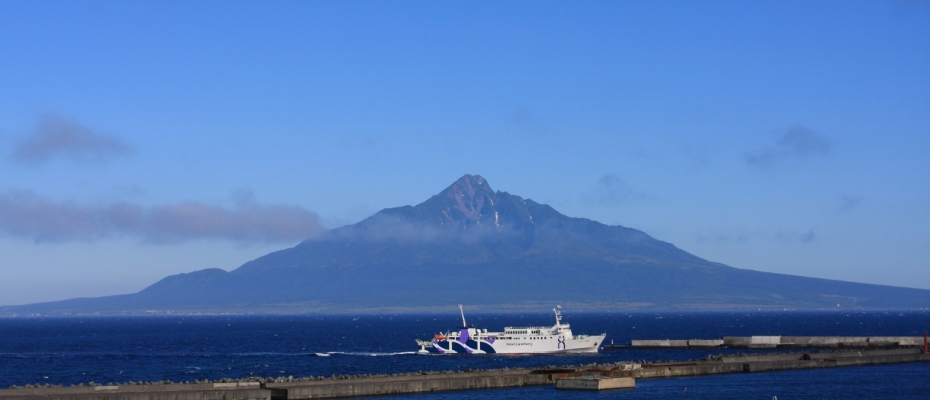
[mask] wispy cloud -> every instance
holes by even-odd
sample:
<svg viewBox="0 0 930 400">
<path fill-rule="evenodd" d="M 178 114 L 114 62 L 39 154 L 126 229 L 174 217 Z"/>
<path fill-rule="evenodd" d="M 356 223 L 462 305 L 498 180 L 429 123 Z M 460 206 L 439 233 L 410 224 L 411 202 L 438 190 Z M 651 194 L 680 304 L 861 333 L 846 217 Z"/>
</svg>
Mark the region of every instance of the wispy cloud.
<svg viewBox="0 0 930 400">
<path fill-rule="evenodd" d="M 780 231 L 775 233 L 775 239 L 780 242 L 785 243 L 793 243 L 808 244 L 814 242 L 817 238 L 816 234 L 813 230 L 809 230 L 804 232 L 792 231 Z"/>
<path fill-rule="evenodd" d="M 816 235 L 814 231 L 812 230 L 811 230 L 804 233 L 799 236 L 799 241 L 802 243 L 808 243 L 812 242 L 816 239 Z"/>
<path fill-rule="evenodd" d="M 520 108 L 509 115 L 508 118 L 513 125 L 520 126 L 529 126 L 534 125 L 536 121 L 535 117 L 531 111 L 525 108 Z"/>
<path fill-rule="evenodd" d="M 35 130 L 31 133 L 20 138 L 14 149 L 12 156 L 14 161 L 21 164 L 39 164 L 57 156 L 65 157 L 77 162 L 90 162 L 97 163 L 106 161 L 114 157 L 128 155 L 132 149 L 118 138 L 94 132 L 75 120 L 63 118 L 55 114 L 47 114 L 40 118 Z"/>
<path fill-rule="evenodd" d="M 610 205 L 626 203 L 633 201 L 650 201 L 654 200 L 654 196 L 633 187 L 620 177 L 614 174 L 606 174 L 597 180 L 597 187 L 593 197 L 598 202 Z"/>
<path fill-rule="evenodd" d="M 49 200 L 27 190 L 13 190 L 0 194 L 0 232 L 41 242 L 85 241 L 122 235 L 137 237 L 147 242 L 164 243 L 180 242 L 195 239 L 222 239 L 240 242 L 276 242 L 300 240 L 318 235 L 323 229 L 316 214 L 300 207 L 283 205 L 258 205 L 251 201 L 243 202 L 233 209 L 191 201 L 170 205 L 148 207 L 126 202 L 97 206 L 80 205 L 72 202 Z"/>
<path fill-rule="evenodd" d="M 329 234 L 319 236 L 318 240 L 328 240 L 335 237 L 354 241 L 401 244 L 426 243 L 448 243 L 452 242 L 475 243 L 490 239 L 495 240 L 495 246 L 502 246 L 508 243 L 515 245 L 522 242 L 524 247 L 528 245 L 527 240 L 532 240 L 532 235 L 527 235 L 524 228 L 505 221 L 498 225 L 493 224 L 477 225 L 438 224 L 434 221 L 408 220 L 402 211 L 398 208 L 384 210 L 354 225 L 349 225 L 334 229 Z"/>
<path fill-rule="evenodd" d="M 690 172 L 697 173 L 705 170 L 709 168 L 711 164 L 708 160 L 704 146 L 688 145 L 684 150 L 685 159 L 689 161 L 690 168 Z"/>
<path fill-rule="evenodd" d="M 735 243 L 739 244 L 757 241 L 774 241 L 780 243 L 793 243 L 808 244 L 813 242 L 818 238 L 814 230 L 808 230 L 806 231 L 777 231 L 773 232 L 757 231 L 743 231 L 735 233 L 726 233 L 716 232 L 700 233 L 696 235 L 696 241 L 703 243 L 709 242 L 726 243 Z"/>
<path fill-rule="evenodd" d="M 729 242 L 744 243 L 756 239 L 762 235 L 758 232 L 721 233 L 719 232 L 710 232 L 706 233 L 700 233 L 696 235 L 696 240 L 699 242 L 716 242 L 725 243 Z"/>
<path fill-rule="evenodd" d="M 857 208 L 861 204 L 862 200 L 862 196 L 856 195 L 842 195 L 840 198 L 840 211 L 848 211 Z"/>
<path fill-rule="evenodd" d="M 827 138 L 823 137 L 808 129 L 801 127 L 796 127 L 788 130 L 774 146 L 768 146 L 756 151 L 745 154 L 746 163 L 755 167 L 764 168 L 783 161 L 787 159 L 795 159 L 828 154 L 832 149 L 832 144 Z"/>
</svg>

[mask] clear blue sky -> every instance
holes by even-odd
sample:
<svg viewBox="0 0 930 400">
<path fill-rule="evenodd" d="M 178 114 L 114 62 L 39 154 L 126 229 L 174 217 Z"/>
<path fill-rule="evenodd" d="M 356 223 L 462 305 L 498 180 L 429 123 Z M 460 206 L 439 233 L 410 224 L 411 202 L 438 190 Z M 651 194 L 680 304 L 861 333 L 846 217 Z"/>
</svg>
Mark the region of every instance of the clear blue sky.
<svg viewBox="0 0 930 400">
<path fill-rule="evenodd" d="M 167 275 L 214 267 L 228 270 L 325 229 L 356 222 L 382 208 L 420 203 L 466 173 L 483 175 L 493 187 L 549 204 L 568 215 L 636 228 L 704 258 L 739 268 L 930 289 L 930 1 L 896 1 L 362 2 L 0 1 L 0 305 L 134 292 Z"/>
</svg>

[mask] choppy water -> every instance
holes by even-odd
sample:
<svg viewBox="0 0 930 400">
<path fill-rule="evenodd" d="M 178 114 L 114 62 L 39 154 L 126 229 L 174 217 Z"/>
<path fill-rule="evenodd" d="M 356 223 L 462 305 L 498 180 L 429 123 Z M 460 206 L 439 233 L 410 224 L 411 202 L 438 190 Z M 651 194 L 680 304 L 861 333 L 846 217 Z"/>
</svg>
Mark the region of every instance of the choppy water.
<svg viewBox="0 0 930 400">
<path fill-rule="evenodd" d="M 226 377 L 328 376 L 336 374 L 385 373 L 425 370 L 454 370 L 511 367 L 534 367 L 631 360 L 688 360 L 733 351 L 721 350 L 620 350 L 591 355 L 509 356 L 497 355 L 416 356 L 415 338 L 427 339 L 437 332 L 456 328 L 461 324 L 457 314 L 446 315 L 268 316 L 28 318 L 0 319 L 0 387 L 37 383 L 69 384 L 93 381 L 100 383 L 136 381 L 215 379 Z M 576 333 L 608 333 L 607 339 L 619 344 L 634 339 L 681 339 L 760 335 L 918 336 L 930 328 L 930 312 L 856 312 L 656 313 L 574 314 L 567 310 L 564 317 Z M 807 399 L 834 398 L 930 398 L 930 363 L 730 375 L 638 381 L 636 390 L 597 394 L 596 397 L 649 398 L 802 398 Z M 418 398 L 473 399 L 544 397 L 589 398 L 591 393 L 557 392 L 550 387 L 428 394 Z M 551 325 L 551 314 L 501 315 L 470 315 L 468 323 L 495 331 L 511 325 Z"/>
</svg>

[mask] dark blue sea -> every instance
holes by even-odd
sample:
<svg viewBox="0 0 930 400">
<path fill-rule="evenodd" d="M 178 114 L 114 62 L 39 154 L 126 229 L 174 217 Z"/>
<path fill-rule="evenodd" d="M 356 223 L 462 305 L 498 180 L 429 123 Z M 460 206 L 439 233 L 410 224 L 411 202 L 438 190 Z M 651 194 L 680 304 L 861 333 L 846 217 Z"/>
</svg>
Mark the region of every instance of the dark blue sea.
<svg viewBox="0 0 930 400">
<path fill-rule="evenodd" d="M 445 315 L 271 316 L 205 316 L 22 318 L 0 319 L 0 385 L 98 383 L 171 380 L 177 382 L 205 379 L 291 376 L 295 377 L 371 373 L 390 373 L 425 370 L 459 370 L 510 367 L 538 367 L 633 361 L 687 360 L 748 350 L 630 350 L 604 351 L 595 355 L 521 356 L 479 355 L 416 355 L 414 338 L 429 339 L 435 333 L 456 328 L 462 324 L 457 313 Z M 556 391 L 553 387 L 539 387 L 416 395 L 420 399 L 618 398 L 627 399 L 679 398 L 708 399 L 864 399 L 907 399 L 930 398 L 930 363 L 910 364 L 648 380 L 638 380 L 636 389 L 598 393 Z M 919 336 L 930 327 L 930 311 L 875 312 L 759 312 L 574 314 L 568 309 L 563 316 L 575 333 L 608 333 L 607 342 L 622 344 L 634 339 L 664 339 L 721 338 L 725 336 L 774 335 Z M 552 325 L 551 314 L 495 315 L 466 315 L 469 324 L 495 331 L 507 326 Z"/>
</svg>

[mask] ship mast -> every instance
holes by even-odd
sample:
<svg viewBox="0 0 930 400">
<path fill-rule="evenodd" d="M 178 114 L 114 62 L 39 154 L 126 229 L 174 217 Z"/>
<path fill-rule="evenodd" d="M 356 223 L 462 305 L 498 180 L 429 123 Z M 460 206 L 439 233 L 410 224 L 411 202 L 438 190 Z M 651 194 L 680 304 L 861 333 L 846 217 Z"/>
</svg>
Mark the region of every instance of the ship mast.
<svg viewBox="0 0 930 400">
<path fill-rule="evenodd" d="M 460 312 L 462 319 L 462 327 L 464 328 L 468 327 L 467 326 L 464 315 L 463 307 L 460 303 L 458 306 L 460 308 Z"/>
<path fill-rule="evenodd" d="M 553 310 L 555 314 L 556 322 L 556 327 L 558 328 L 560 327 L 560 323 L 561 317 L 560 312 L 557 310 L 562 307 L 559 305 L 557 305 Z"/>
</svg>

